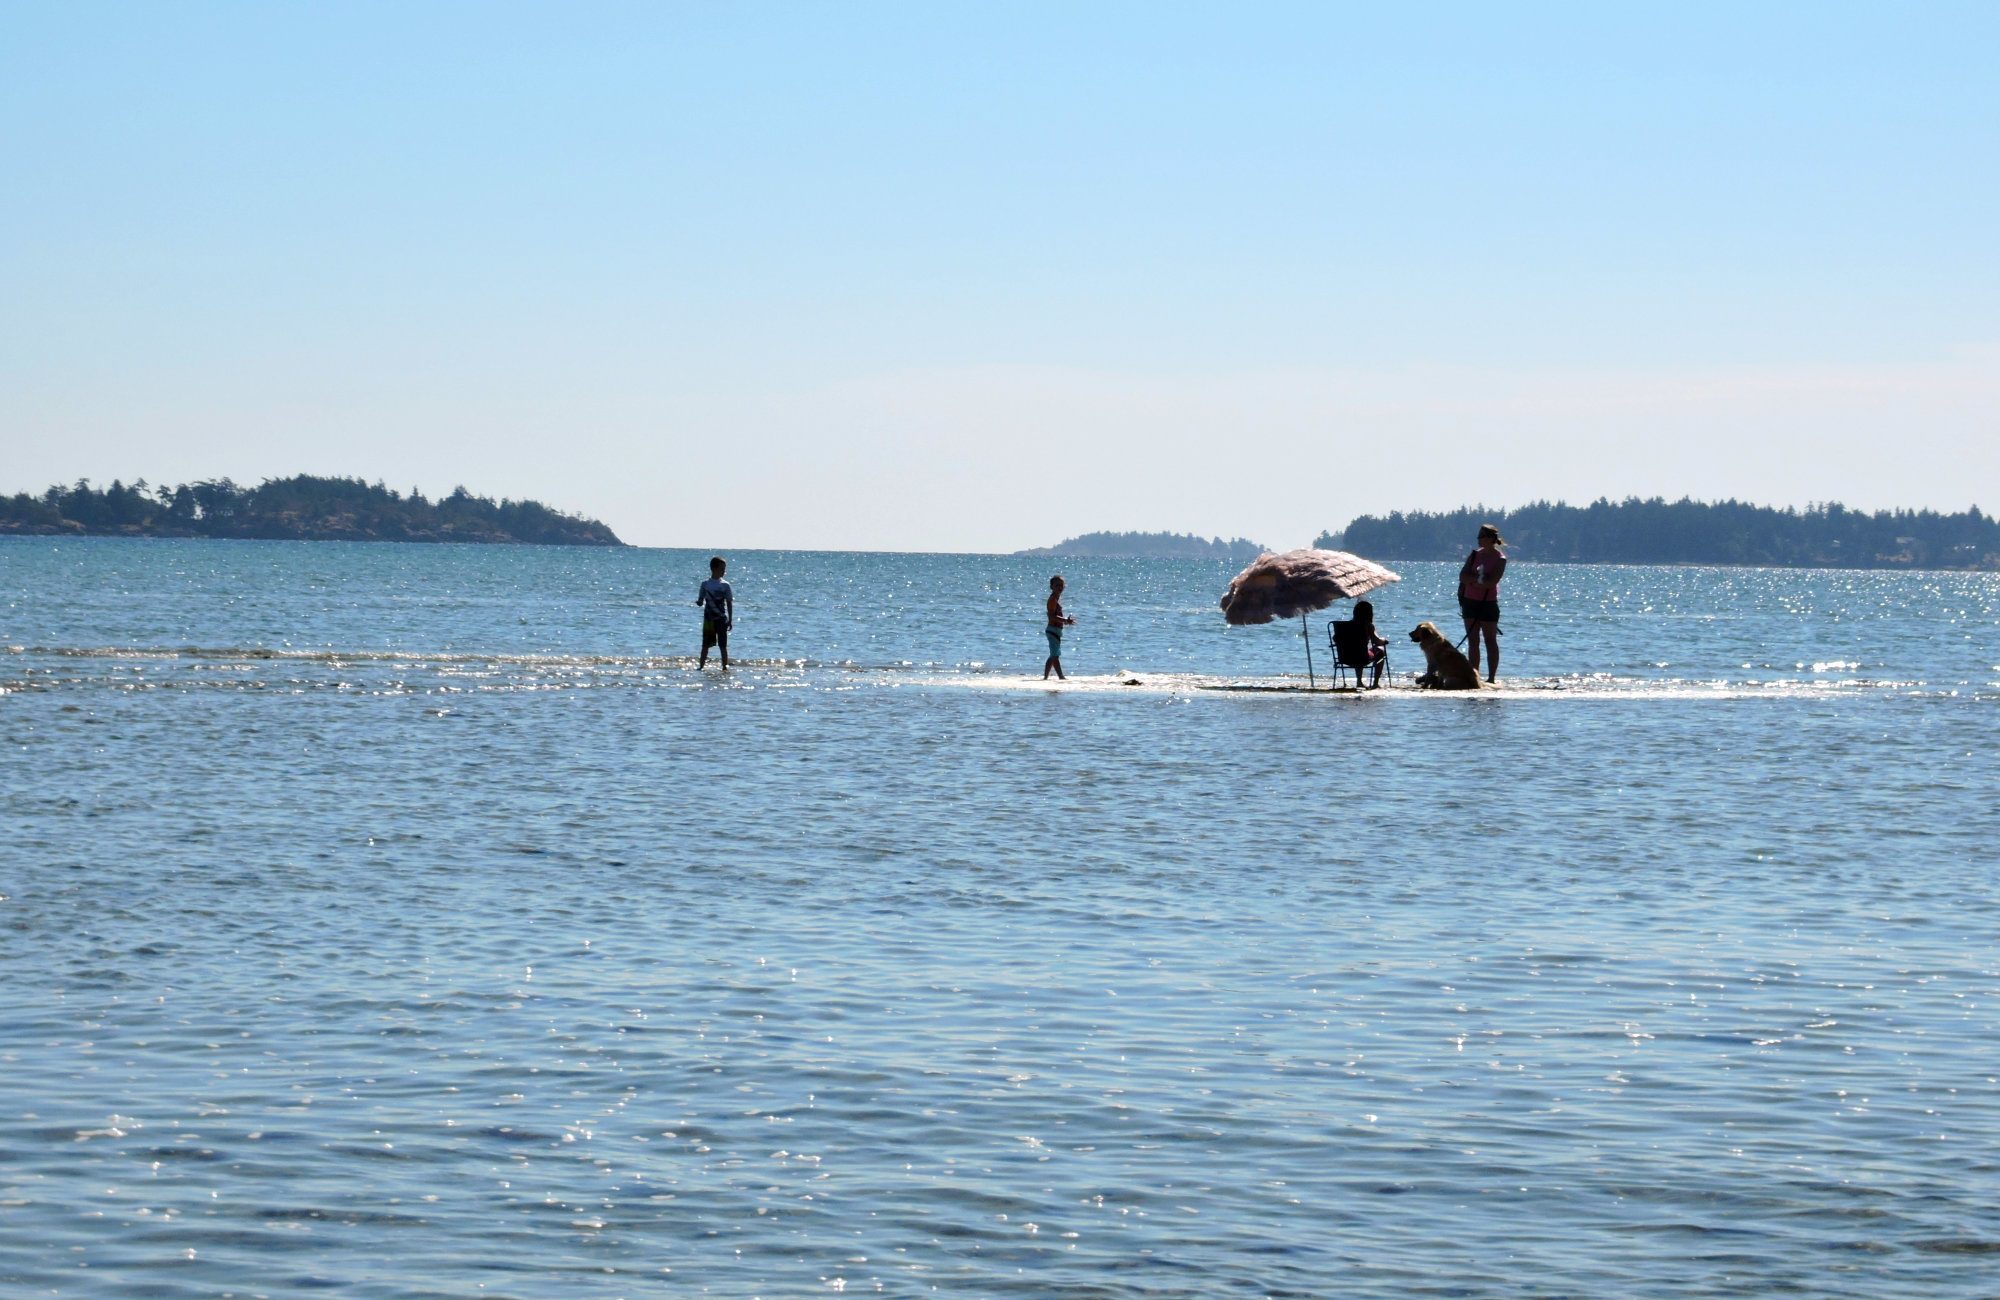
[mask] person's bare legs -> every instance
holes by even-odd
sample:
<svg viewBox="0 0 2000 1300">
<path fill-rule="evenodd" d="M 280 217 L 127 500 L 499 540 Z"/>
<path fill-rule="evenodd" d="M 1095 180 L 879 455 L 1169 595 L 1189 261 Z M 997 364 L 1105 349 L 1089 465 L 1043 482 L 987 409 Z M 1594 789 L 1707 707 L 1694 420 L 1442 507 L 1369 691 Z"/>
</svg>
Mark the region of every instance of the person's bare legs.
<svg viewBox="0 0 2000 1300">
<path fill-rule="evenodd" d="M 1497 623 L 1488 621 L 1481 624 L 1487 649 L 1488 663 L 1486 681 L 1490 684 L 1496 681 L 1499 659 L 1498 629 Z M 1475 672 L 1477 667 L 1475 656 Z"/>
<path fill-rule="evenodd" d="M 1480 671 L 1480 623 L 1467 617 L 1464 621 L 1466 635 L 1465 644 L 1468 660 L 1475 675 Z"/>
</svg>

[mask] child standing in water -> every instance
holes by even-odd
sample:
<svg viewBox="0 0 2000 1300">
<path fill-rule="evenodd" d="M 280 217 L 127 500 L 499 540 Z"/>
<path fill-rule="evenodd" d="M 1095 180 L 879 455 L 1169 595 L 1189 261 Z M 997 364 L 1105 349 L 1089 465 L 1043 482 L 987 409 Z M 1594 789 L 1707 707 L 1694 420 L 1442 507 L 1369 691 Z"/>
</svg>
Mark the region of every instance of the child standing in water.
<svg viewBox="0 0 2000 1300">
<path fill-rule="evenodd" d="M 1045 662 L 1043 676 L 1046 681 L 1052 669 L 1060 680 L 1066 680 L 1060 661 L 1062 635 L 1064 627 L 1074 625 L 1076 619 L 1065 615 L 1061 603 L 1061 596 L 1065 588 L 1065 581 L 1059 574 L 1049 580 L 1050 593 L 1047 600 L 1047 618 L 1046 635 L 1050 654 Z"/>
<path fill-rule="evenodd" d="M 696 602 L 703 610 L 702 645 L 698 668 L 704 670 L 711 647 L 719 649 L 722 672 L 729 671 L 728 634 L 733 626 L 733 588 L 723 577 L 727 562 L 720 556 L 710 559 L 710 578 L 700 584 Z"/>
</svg>

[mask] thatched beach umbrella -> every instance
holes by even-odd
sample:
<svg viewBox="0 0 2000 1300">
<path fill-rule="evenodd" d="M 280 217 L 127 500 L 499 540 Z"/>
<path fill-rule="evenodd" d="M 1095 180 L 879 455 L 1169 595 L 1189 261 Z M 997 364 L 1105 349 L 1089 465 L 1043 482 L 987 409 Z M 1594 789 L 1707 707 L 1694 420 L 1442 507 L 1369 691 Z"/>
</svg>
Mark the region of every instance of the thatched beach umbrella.
<svg viewBox="0 0 2000 1300">
<path fill-rule="evenodd" d="M 1253 625 L 1299 616 L 1306 641 L 1309 686 L 1316 685 L 1312 664 L 1310 635 L 1305 623 L 1305 615 L 1329 607 L 1335 600 L 1356 598 L 1399 579 L 1398 573 L 1347 552 L 1310 548 L 1262 555 L 1234 578 L 1219 603 L 1230 625 Z"/>
</svg>

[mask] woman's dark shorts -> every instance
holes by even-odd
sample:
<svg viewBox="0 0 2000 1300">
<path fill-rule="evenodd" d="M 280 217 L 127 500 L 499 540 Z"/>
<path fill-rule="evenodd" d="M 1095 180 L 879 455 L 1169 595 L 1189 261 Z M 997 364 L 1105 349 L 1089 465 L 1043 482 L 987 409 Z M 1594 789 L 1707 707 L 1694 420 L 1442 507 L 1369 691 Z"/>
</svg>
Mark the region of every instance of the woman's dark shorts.
<svg viewBox="0 0 2000 1300">
<path fill-rule="evenodd" d="M 1481 601 L 1460 597 L 1459 602 L 1463 619 L 1472 622 L 1497 624 L 1500 618 L 1500 612 L 1498 600 Z"/>
</svg>

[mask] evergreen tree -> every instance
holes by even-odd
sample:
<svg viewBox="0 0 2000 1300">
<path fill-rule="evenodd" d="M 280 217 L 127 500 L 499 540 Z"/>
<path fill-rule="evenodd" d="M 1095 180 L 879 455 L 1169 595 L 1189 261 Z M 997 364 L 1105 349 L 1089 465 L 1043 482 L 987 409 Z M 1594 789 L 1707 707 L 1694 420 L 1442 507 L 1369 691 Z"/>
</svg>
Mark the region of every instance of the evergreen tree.
<svg viewBox="0 0 2000 1300">
<path fill-rule="evenodd" d="M 224 478 L 174 486 L 114 483 L 101 492 L 81 478 L 69 487 L 51 486 L 38 498 L 23 494 L 0 499 L 0 533 L 91 533 L 206 537 L 501 542 L 535 542 L 551 544 L 622 545 L 611 530 L 596 521 L 557 512 L 537 502 L 494 501 L 458 487 L 448 499 L 432 504 L 414 489 L 409 496 L 356 479 L 303 475 L 267 480 L 250 489 Z"/>
<path fill-rule="evenodd" d="M 1755 506 L 1732 500 L 1711 503 L 1634 498 L 1617 503 L 1601 498 L 1582 508 L 1544 501 L 1507 511 L 1478 506 L 1449 511 L 1361 515 L 1338 534 L 1323 534 L 1317 543 L 1384 559 L 1456 560 L 1470 550 L 1479 524 L 1490 521 L 1500 528 L 1513 555 L 1547 562 L 1668 563 L 1877 568 L 2000 568 L 2000 524 L 1975 508 L 1957 514 L 1905 510 L 1862 513 L 1836 503 L 1813 503 L 1802 511 Z"/>
</svg>

